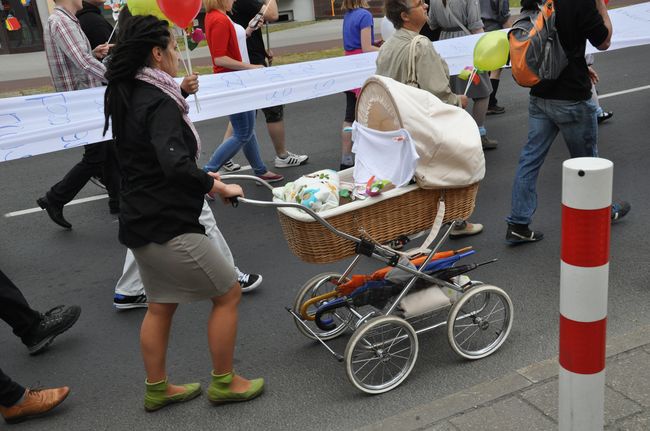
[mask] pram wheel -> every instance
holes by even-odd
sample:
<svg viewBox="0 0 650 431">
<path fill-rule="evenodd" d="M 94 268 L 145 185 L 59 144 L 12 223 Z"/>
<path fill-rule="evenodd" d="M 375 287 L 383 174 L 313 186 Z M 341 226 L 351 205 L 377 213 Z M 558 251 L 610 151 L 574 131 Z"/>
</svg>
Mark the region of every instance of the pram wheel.
<svg viewBox="0 0 650 431">
<path fill-rule="evenodd" d="M 415 363 L 418 353 L 418 338 L 413 328 L 407 321 L 395 316 L 381 316 L 370 320 L 357 329 L 353 334 L 347 345 L 344 356 L 347 375 L 352 384 L 360 390 L 370 394 L 377 394 L 389 391 L 401 384 L 409 375 Z"/>
<path fill-rule="evenodd" d="M 512 327 L 513 311 L 513 305 L 508 295 L 501 289 L 495 286 L 487 285 L 481 285 L 470 289 L 457 300 L 449 314 L 447 324 L 448 339 L 452 348 L 458 355 L 471 360 L 483 358 L 495 352 L 506 340 Z"/>
<path fill-rule="evenodd" d="M 332 282 L 339 279 L 341 274 L 333 272 L 327 272 L 315 276 L 304 284 L 298 293 L 294 303 L 293 310 L 299 315 L 301 307 L 307 300 L 334 290 L 337 286 Z M 303 322 L 321 339 L 325 341 L 335 338 L 343 333 L 347 329 L 352 316 L 350 311 L 344 307 L 337 310 L 331 314 L 336 327 L 329 331 L 325 331 L 316 326 L 313 320 L 304 320 Z M 295 321 L 296 326 L 302 334 L 311 339 L 315 339 L 314 335 L 307 330 L 299 321 Z M 317 308 L 329 300 L 324 300 L 311 305 L 307 310 L 307 314 L 314 315 Z M 336 298 L 331 298 L 330 301 Z"/>
</svg>

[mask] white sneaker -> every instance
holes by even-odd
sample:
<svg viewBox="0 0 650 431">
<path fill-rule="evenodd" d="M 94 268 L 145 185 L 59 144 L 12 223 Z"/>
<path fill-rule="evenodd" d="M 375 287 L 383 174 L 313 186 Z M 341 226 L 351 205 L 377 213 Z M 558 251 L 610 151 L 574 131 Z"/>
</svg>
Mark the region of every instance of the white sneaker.
<svg viewBox="0 0 650 431">
<path fill-rule="evenodd" d="M 229 172 L 237 171 L 241 169 L 241 165 L 240 165 L 236 163 L 231 160 L 227 160 L 223 165 L 223 169 Z"/>
<path fill-rule="evenodd" d="M 235 267 L 237 274 L 237 279 L 240 284 L 242 293 L 250 292 L 258 287 L 261 283 L 263 279 L 261 275 L 257 274 L 251 274 L 245 273 L 239 270 L 239 268 Z"/>
<path fill-rule="evenodd" d="M 298 166 L 304 163 L 308 160 L 309 156 L 307 155 L 300 155 L 289 152 L 288 153 L 287 157 L 283 158 L 276 156 L 274 160 L 274 164 L 276 168 L 282 168 Z"/>
</svg>

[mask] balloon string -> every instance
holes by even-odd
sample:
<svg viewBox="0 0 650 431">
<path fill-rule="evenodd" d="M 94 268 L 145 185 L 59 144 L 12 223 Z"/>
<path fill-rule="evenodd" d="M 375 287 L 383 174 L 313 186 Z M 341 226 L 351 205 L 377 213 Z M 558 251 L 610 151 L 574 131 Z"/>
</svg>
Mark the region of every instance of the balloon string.
<svg viewBox="0 0 650 431">
<path fill-rule="evenodd" d="M 183 33 L 185 44 L 185 50 L 187 57 L 188 67 L 185 68 L 188 73 L 190 76 L 193 72 L 192 71 L 192 67 L 189 48 L 188 43 L 187 34 L 183 28 Z M 194 94 L 193 94 L 197 111 L 198 112 L 200 112 L 200 106 L 198 98 L 195 92 Z"/>
<path fill-rule="evenodd" d="M 468 80 L 464 94 L 466 96 L 471 85 L 474 77 L 476 75 L 477 69 L 475 68 L 473 68 L 472 72 Z"/>
</svg>

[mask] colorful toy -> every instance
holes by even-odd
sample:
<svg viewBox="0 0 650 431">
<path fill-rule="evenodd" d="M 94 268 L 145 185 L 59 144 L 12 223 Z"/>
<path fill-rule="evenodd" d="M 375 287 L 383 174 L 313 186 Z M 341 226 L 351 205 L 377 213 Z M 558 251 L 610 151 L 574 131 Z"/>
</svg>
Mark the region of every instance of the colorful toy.
<svg viewBox="0 0 650 431">
<path fill-rule="evenodd" d="M 376 196 L 380 194 L 385 187 L 392 183 L 388 180 L 375 180 L 375 176 L 372 176 L 366 184 L 366 195 L 371 196 Z"/>
<path fill-rule="evenodd" d="M 318 212 L 334 208 L 339 205 L 339 181 L 338 174 L 335 170 L 326 169 L 302 176 L 295 181 L 287 183 L 284 187 L 274 188 L 273 193 L 275 197 L 286 202 L 294 202 L 312 210 Z"/>
<path fill-rule="evenodd" d="M 463 80 L 467 81 L 472 75 L 473 70 L 474 70 L 471 66 L 467 66 L 459 73 L 458 77 Z M 480 84 L 480 76 L 476 73 L 474 73 L 472 78 L 472 82 L 475 86 L 476 85 Z"/>
</svg>

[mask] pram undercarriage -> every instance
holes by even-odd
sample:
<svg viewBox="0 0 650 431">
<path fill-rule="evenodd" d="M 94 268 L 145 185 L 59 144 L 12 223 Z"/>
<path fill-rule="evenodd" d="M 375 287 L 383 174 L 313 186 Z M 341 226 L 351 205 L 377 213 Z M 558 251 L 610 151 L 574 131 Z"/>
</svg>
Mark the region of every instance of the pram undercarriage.
<svg viewBox="0 0 650 431">
<path fill-rule="evenodd" d="M 318 214 L 296 203 L 262 201 L 240 198 L 241 203 L 278 208 L 294 208 L 309 214 L 316 222 L 335 235 L 355 244 L 355 257 L 342 273 L 328 272 L 317 275 L 306 282 L 297 293 L 293 305 L 287 308 L 300 332 L 308 338 L 319 342 L 337 359 L 345 363 L 347 376 L 354 386 L 364 392 L 374 394 L 386 392 L 398 386 L 407 378 L 416 362 L 419 347 L 418 334 L 446 325 L 448 340 L 453 350 L 462 357 L 471 360 L 483 358 L 495 352 L 506 340 L 511 330 L 513 318 L 513 306 L 508 294 L 498 287 L 469 279 L 466 274 L 484 264 L 491 263 L 495 260 L 480 263 L 458 264 L 460 260 L 476 253 L 470 248 L 452 251 L 440 251 L 455 222 L 448 223 L 440 239 L 425 253 L 410 258 L 368 238 L 361 238 L 339 230 Z M 363 255 L 387 265 L 371 274 L 352 274 Z M 326 342 L 342 335 L 349 330 L 353 332 L 342 355 L 334 350 Z M 254 180 L 271 188 L 268 184 L 252 176 L 228 175 L 222 179 Z"/>
</svg>

